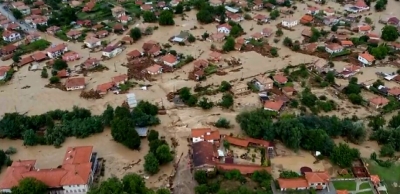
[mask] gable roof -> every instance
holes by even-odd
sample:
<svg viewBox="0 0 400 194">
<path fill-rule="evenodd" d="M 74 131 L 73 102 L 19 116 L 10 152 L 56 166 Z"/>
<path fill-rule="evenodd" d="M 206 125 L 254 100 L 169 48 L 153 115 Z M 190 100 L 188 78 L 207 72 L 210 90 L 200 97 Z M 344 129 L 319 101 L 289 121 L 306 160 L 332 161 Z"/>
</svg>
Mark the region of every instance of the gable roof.
<svg viewBox="0 0 400 194">
<path fill-rule="evenodd" d="M 309 187 L 307 180 L 306 180 L 303 178 L 295 178 L 287 179 L 279 178 L 278 181 L 280 188 L 289 189 L 293 189 L 300 188 Z"/>
<path fill-rule="evenodd" d="M 252 174 L 256 171 L 266 170 L 267 172 L 271 172 L 271 167 L 262 166 L 258 165 L 254 165 L 238 164 L 219 163 L 218 163 L 216 166 L 221 170 L 227 171 L 234 170 L 239 170 L 241 174 L 245 175 Z"/>
<path fill-rule="evenodd" d="M 308 183 L 325 183 L 329 182 L 329 180 L 330 176 L 328 175 L 326 171 L 317 171 L 315 172 L 305 172 L 305 179 L 306 179 Z"/>
<path fill-rule="evenodd" d="M 202 142 L 199 142 L 192 144 L 193 156 L 193 163 L 194 167 L 201 166 L 206 164 L 210 164 L 212 165 L 215 163 L 213 159 L 216 154 L 215 153 L 215 149 L 213 144 L 209 142 L 205 141 L 200 141 Z"/>
</svg>

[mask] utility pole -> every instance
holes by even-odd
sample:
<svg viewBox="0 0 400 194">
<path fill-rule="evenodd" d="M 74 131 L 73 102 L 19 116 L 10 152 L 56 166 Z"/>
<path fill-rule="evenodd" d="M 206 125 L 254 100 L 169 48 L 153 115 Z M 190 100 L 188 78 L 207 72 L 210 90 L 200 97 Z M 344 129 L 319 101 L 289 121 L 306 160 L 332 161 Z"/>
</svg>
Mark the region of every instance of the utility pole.
<svg viewBox="0 0 400 194">
<path fill-rule="evenodd" d="M 114 63 L 114 70 L 115 68 L 114 72 L 117 72 L 116 67 L 115 61 Z"/>
</svg>

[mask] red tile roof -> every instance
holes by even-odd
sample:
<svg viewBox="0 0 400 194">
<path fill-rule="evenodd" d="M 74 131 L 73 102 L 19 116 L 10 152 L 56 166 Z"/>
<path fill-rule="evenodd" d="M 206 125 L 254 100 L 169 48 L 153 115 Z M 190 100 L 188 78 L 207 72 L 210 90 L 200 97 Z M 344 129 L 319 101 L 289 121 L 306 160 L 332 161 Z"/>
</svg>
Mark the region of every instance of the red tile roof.
<svg viewBox="0 0 400 194">
<path fill-rule="evenodd" d="M 223 23 L 225 24 L 218 25 L 217 28 L 220 28 L 224 27 L 228 29 L 229 30 L 231 30 L 232 26 L 231 26 L 227 23 Z"/>
<path fill-rule="evenodd" d="M 147 70 L 147 71 L 151 73 L 155 73 L 159 72 L 162 67 L 163 66 L 157 65 L 159 64 L 155 64 L 145 69 Z"/>
<path fill-rule="evenodd" d="M 112 77 L 112 81 L 115 83 L 118 83 L 123 82 L 128 79 L 128 76 L 125 74 L 121 74 L 123 75 L 120 75 Z"/>
<path fill-rule="evenodd" d="M 174 55 L 170 54 L 168 54 L 164 56 L 163 55 L 162 59 L 164 62 L 173 63 L 174 63 L 178 60 L 177 59 Z"/>
<path fill-rule="evenodd" d="M 64 69 L 57 72 L 57 77 L 62 78 L 68 77 L 68 73 L 66 69 Z"/>
<path fill-rule="evenodd" d="M 305 172 L 305 179 L 306 179 L 308 183 L 325 183 L 329 182 L 330 177 L 327 172 L 323 171 L 318 171 L 314 172 Z"/>
<path fill-rule="evenodd" d="M 264 108 L 277 111 L 280 111 L 284 104 L 284 102 L 280 100 L 275 101 L 271 100 L 267 100 L 266 102 L 265 100 L 264 107 Z"/>
<path fill-rule="evenodd" d="M 371 26 L 367 25 L 362 25 L 364 26 L 360 26 L 358 27 L 359 31 L 370 31 L 371 30 Z"/>
<path fill-rule="evenodd" d="M 380 183 L 380 179 L 378 175 L 370 175 L 370 177 L 371 181 L 375 184 L 379 184 Z"/>
<path fill-rule="evenodd" d="M 12 68 L 9 66 L 0 66 L 0 76 L 5 76 L 3 75 L 7 72 Z"/>
<path fill-rule="evenodd" d="M 331 50 L 334 51 L 336 51 L 342 49 L 344 48 L 339 44 L 335 43 L 329 43 L 331 44 L 327 44 L 326 47 Z"/>
<path fill-rule="evenodd" d="M 208 66 L 209 62 L 207 60 L 201 59 L 199 59 L 194 62 L 194 67 L 198 69 L 205 68 Z"/>
<path fill-rule="evenodd" d="M 211 57 L 214 58 L 219 58 L 223 55 L 222 54 L 216 51 L 214 51 L 208 55 Z"/>
<path fill-rule="evenodd" d="M 96 91 L 102 92 L 103 93 L 107 92 L 107 90 L 111 89 L 114 85 L 114 83 L 112 82 L 106 82 L 108 83 L 104 83 L 97 86 Z"/>
<path fill-rule="evenodd" d="M 81 86 L 85 86 L 85 78 L 70 78 L 66 81 L 65 86 L 68 88 Z"/>
<path fill-rule="evenodd" d="M 347 190 L 336 190 L 336 194 L 349 194 Z"/>
<path fill-rule="evenodd" d="M 368 7 L 364 0 L 357 0 L 357 1 L 354 5 L 357 7 L 361 8 L 365 8 Z"/>
<path fill-rule="evenodd" d="M 45 54 L 42 52 L 37 52 L 31 55 L 31 57 L 36 61 L 40 61 L 47 58 L 46 54 Z"/>
<path fill-rule="evenodd" d="M 375 105 L 382 106 L 384 106 L 388 104 L 389 102 L 389 100 L 381 96 L 379 96 L 369 99 L 369 102 Z"/>
<path fill-rule="evenodd" d="M 27 56 L 27 57 L 22 58 L 18 64 L 19 66 L 23 66 L 27 64 L 32 63 L 34 61 L 32 57 L 31 56 Z"/>
<path fill-rule="evenodd" d="M 3 53 L 7 53 L 15 51 L 17 48 L 17 46 L 13 44 L 9 44 L 7 45 L 2 48 L 1 49 Z"/>
<path fill-rule="evenodd" d="M 64 50 L 67 46 L 66 44 L 62 43 L 60 44 L 59 44 L 49 48 L 48 50 L 47 48 L 47 52 L 53 53 L 56 52 Z"/>
<path fill-rule="evenodd" d="M 274 81 L 279 82 L 277 83 L 283 84 L 287 82 L 288 80 L 286 77 L 281 74 L 278 74 L 273 76 Z"/>
<path fill-rule="evenodd" d="M 390 88 L 388 91 L 389 94 L 392 95 L 396 96 L 400 95 L 400 87 L 392 87 L 394 88 Z"/>
<path fill-rule="evenodd" d="M 248 146 L 250 142 L 248 140 L 234 137 L 230 136 L 225 136 L 224 140 L 228 141 L 231 145 L 239 146 L 244 147 L 248 147 Z"/>
<path fill-rule="evenodd" d="M 244 175 L 252 174 L 256 171 L 267 170 L 265 171 L 271 172 L 271 167 L 268 167 L 256 165 L 235 164 L 233 164 L 223 163 L 219 163 L 215 165 L 221 170 L 227 171 L 234 170 L 238 170 Z"/>
<path fill-rule="evenodd" d="M 309 187 L 307 180 L 306 180 L 303 178 L 297 178 L 285 179 L 279 178 L 278 181 L 280 188 L 289 189 L 293 189 L 300 188 Z"/>
<path fill-rule="evenodd" d="M 367 52 L 364 53 L 362 53 L 358 55 L 365 59 L 369 62 L 373 62 L 375 60 L 374 56 L 370 54 Z"/>
<path fill-rule="evenodd" d="M 352 41 L 350 40 L 344 40 L 340 41 L 341 45 L 344 46 L 353 46 L 354 45 Z"/>
</svg>

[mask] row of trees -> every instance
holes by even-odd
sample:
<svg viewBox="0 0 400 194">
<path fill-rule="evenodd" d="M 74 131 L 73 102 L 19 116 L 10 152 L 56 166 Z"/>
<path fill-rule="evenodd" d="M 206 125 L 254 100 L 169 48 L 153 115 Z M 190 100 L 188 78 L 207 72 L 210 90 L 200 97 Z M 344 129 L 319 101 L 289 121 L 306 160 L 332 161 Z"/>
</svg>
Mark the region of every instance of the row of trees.
<svg viewBox="0 0 400 194">
<path fill-rule="evenodd" d="M 390 157 L 394 156 L 394 155 L 396 151 L 400 151 L 400 113 L 396 114 L 387 122 L 387 126 L 385 128 L 386 120 L 380 115 L 371 117 L 370 120 L 369 125 L 374 131 L 371 136 L 370 135 L 371 140 L 376 140 L 379 144 L 384 145 L 381 147 L 380 154 L 382 156 L 386 156 Z"/>
<path fill-rule="evenodd" d="M 276 118 L 276 113 L 260 109 L 258 110 L 250 111 L 241 113 L 236 117 L 236 121 L 240 124 L 241 129 L 248 135 L 255 138 L 262 138 L 271 141 L 275 139 L 279 140 L 289 148 L 295 150 L 304 149 L 314 151 L 320 151 L 323 155 L 331 158 L 333 162 L 345 168 L 349 162 L 348 158 L 342 157 L 342 159 L 334 154 L 343 152 L 334 150 L 344 150 L 350 153 L 354 151 L 348 147 L 342 146 L 336 146 L 331 137 L 345 137 L 351 142 L 358 144 L 362 142 L 366 139 L 366 132 L 362 124 L 347 118 L 341 119 L 335 116 L 325 116 L 305 115 L 301 116 L 287 115 L 282 115 L 277 122 L 273 122 L 273 119 Z M 334 160 L 335 156 L 340 159 Z M 353 156 L 357 155 L 357 154 L 350 154 Z"/>
<path fill-rule="evenodd" d="M 242 175 L 240 171 L 237 170 L 225 171 L 226 172 L 218 171 L 215 173 L 208 173 L 202 170 L 195 171 L 194 177 L 199 185 L 195 189 L 196 194 L 250 194 L 272 194 L 271 186 L 272 176 L 268 172 L 264 170 L 260 171 L 255 171 L 251 177 L 247 178 Z M 221 185 L 224 181 L 237 182 L 241 183 L 240 186 L 234 187 L 221 187 Z M 253 187 L 250 188 L 244 184 L 250 181 L 256 183 Z"/>
<path fill-rule="evenodd" d="M 173 155 L 168 144 L 165 140 L 160 140 L 159 138 L 159 134 L 156 130 L 151 130 L 148 135 L 149 147 L 150 147 L 149 152 L 144 158 L 145 158 L 144 169 L 147 173 L 152 174 L 156 174 L 159 170 L 159 166 L 167 163 L 172 161 L 174 156 Z"/>
<path fill-rule="evenodd" d="M 187 87 L 184 87 L 179 90 L 179 96 L 182 101 L 187 105 L 192 107 L 197 106 L 198 106 L 205 110 L 211 109 L 215 104 L 207 98 L 206 97 L 202 97 L 199 102 L 197 95 L 191 93 L 191 89 Z M 225 92 L 223 95 L 220 102 L 217 105 L 227 109 L 232 107 L 234 103 L 233 95 L 228 92 L 226 92 L 230 89 L 230 85 L 228 82 L 229 85 L 229 89 L 225 90 L 224 87 L 220 87 L 219 90 Z M 224 86 L 228 87 L 228 84 Z"/>
</svg>

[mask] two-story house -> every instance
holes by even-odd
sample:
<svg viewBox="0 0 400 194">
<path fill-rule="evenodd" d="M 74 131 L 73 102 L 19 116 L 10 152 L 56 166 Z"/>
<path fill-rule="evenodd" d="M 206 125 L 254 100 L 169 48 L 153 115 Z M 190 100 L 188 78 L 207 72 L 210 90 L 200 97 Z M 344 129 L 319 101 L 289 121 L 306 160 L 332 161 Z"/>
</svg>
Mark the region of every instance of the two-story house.
<svg viewBox="0 0 400 194">
<path fill-rule="evenodd" d="M 193 143 L 201 142 L 202 141 L 206 141 L 212 143 L 219 142 L 221 138 L 220 134 L 218 130 L 213 130 L 210 128 L 195 128 L 191 129 L 191 138 Z"/>
<path fill-rule="evenodd" d="M 85 78 L 81 77 L 73 77 L 75 78 L 70 78 L 66 80 L 65 85 L 67 91 L 80 90 L 84 89 L 86 85 L 85 80 Z"/>
<path fill-rule="evenodd" d="M 88 37 L 90 38 L 86 38 L 86 41 L 85 39 L 84 44 L 87 46 L 85 47 L 91 48 L 89 49 L 95 48 L 99 46 L 101 46 L 101 40 L 94 37 Z"/>
<path fill-rule="evenodd" d="M 122 52 L 122 48 L 121 47 L 110 45 L 112 46 L 107 46 L 107 47 L 103 49 L 102 53 L 102 57 L 103 56 L 110 58 L 114 57 Z"/>
<path fill-rule="evenodd" d="M 325 47 L 326 52 L 330 53 L 331 54 L 342 52 L 344 48 L 340 44 L 334 43 L 329 43 L 331 44 L 327 44 Z"/>
<path fill-rule="evenodd" d="M 361 62 L 363 66 L 367 66 L 372 65 L 375 60 L 374 56 L 368 53 L 369 52 L 363 52 L 365 53 L 360 53 L 358 56 L 358 61 L 360 61 Z"/>
<path fill-rule="evenodd" d="M 3 36 L 3 40 L 9 42 L 11 42 L 19 40 L 22 38 L 20 33 L 18 32 L 7 30 L 5 30 L 2 35 Z"/>
<path fill-rule="evenodd" d="M 273 87 L 273 80 L 271 78 L 264 76 L 266 75 L 262 76 L 261 75 L 256 77 L 252 80 L 252 81 L 254 85 L 259 91 L 263 91 L 272 89 Z"/>
<path fill-rule="evenodd" d="M 56 58 L 60 56 L 66 52 L 68 51 L 68 49 L 67 44 L 61 43 L 62 44 L 54 45 L 50 46 L 50 48 L 48 48 L 46 53 L 49 58 L 52 59 Z"/>
<path fill-rule="evenodd" d="M 173 67 L 179 63 L 179 62 L 176 56 L 175 56 L 171 54 L 168 54 L 162 57 L 163 64 L 164 63 L 166 65 Z"/>
<path fill-rule="evenodd" d="M 228 25 L 230 24 L 225 23 L 217 26 L 217 31 L 220 33 L 229 34 L 231 29 L 232 29 L 232 26 Z"/>
<path fill-rule="evenodd" d="M 124 8 L 120 6 L 117 6 L 111 9 L 112 15 L 113 17 L 117 19 L 121 17 L 122 16 L 126 15 L 126 12 Z"/>
</svg>

